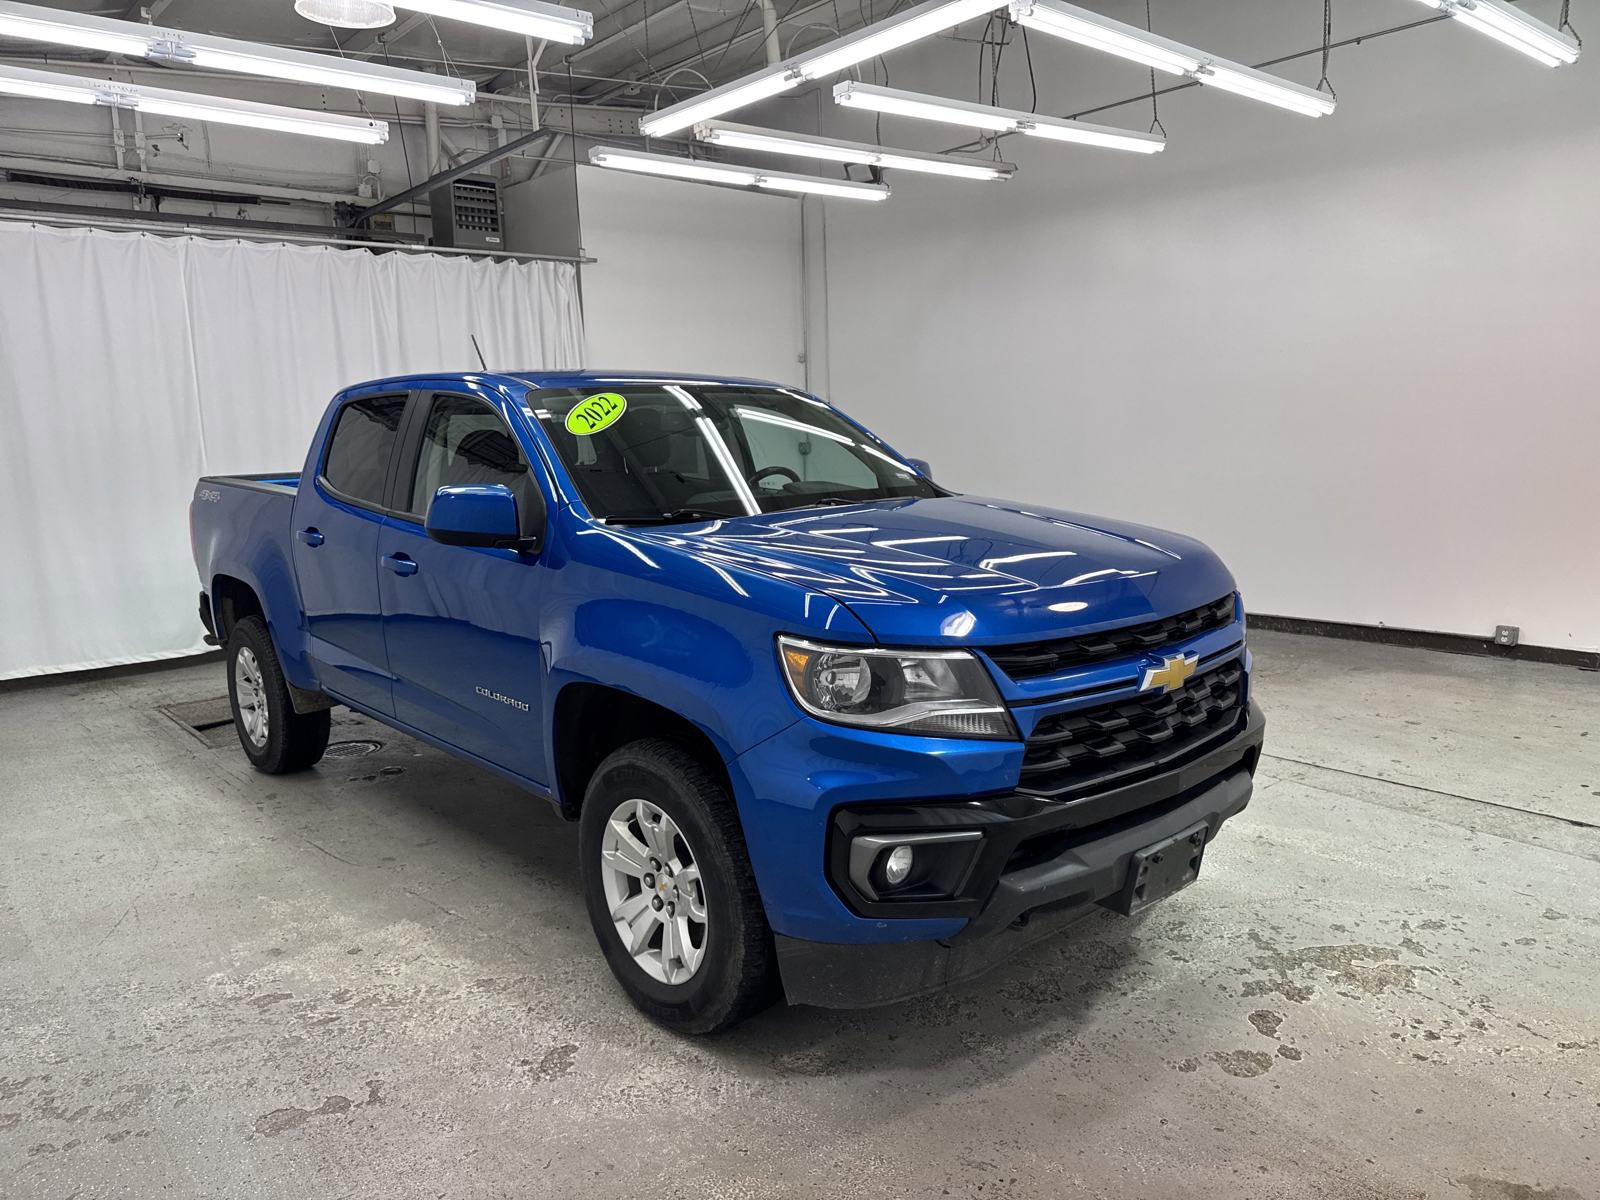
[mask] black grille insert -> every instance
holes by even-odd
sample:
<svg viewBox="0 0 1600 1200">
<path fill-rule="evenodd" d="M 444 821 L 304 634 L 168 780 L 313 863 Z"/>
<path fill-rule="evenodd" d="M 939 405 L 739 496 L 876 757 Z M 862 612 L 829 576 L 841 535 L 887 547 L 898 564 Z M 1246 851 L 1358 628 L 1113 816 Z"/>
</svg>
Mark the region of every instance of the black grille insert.
<svg viewBox="0 0 1600 1200">
<path fill-rule="evenodd" d="M 1135 781 L 1139 777 L 1174 767 L 1237 727 L 1245 707 L 1243 665 L 1236 659 L 1196 677 L 1175 693 L 1151 693 L 1091 708 L 1063 713 L 1043 719 L 1027 742 L 1018 791 L 1052 798 L 1091 787 L 1102 789 Z"/>
<path fill-rule="evenodd" d="M 1137 625 L 1097 633 L 1047 641 L 999 647 L 988 650 L 989 655 L 1000 669 L 1013 679 L 1028 679 L 1050 675 L 1071 667 L 1104 662 L 1135 655 L 1229 625 L 1235 618 L 1235 597 L 1231 593 L 1211 603 L 1177 615 Z"/>
</svg>

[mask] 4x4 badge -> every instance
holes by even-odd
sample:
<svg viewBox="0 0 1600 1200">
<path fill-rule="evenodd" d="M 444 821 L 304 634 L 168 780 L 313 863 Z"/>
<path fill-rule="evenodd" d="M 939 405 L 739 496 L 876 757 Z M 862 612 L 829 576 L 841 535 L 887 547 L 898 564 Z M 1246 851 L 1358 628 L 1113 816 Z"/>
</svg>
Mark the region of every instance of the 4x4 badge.
<svg viewBox="0 0 1600 1200">
<path fill-rule="evenodd" d="M 1169 693 L 1178 689 L 1195 673 L 1198 663 L 1198 655 L 1170 655 L 1165 658 L 1160 666 L 1145 669 L 1140 687 L 1141 692 L 1159 688 Z"/>
</svg>

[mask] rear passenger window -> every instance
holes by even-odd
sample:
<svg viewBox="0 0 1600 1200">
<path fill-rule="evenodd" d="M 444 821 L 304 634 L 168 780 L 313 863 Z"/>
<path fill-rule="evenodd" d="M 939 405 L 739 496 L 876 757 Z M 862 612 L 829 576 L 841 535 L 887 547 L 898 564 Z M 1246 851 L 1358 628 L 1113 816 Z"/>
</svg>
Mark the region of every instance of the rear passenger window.
<svg viewBox="0 0 1600 1200">
<path fill-rule="evenodd" d="M 339 414 L 330 440 L 323 473 L 327 482 L 335 491 L 354 500 L 381 507 L 384 499 L 384 488 L 391 457 L 407 399 L 401 396 L 364 399 L 347 404 Z"/>
</svg>

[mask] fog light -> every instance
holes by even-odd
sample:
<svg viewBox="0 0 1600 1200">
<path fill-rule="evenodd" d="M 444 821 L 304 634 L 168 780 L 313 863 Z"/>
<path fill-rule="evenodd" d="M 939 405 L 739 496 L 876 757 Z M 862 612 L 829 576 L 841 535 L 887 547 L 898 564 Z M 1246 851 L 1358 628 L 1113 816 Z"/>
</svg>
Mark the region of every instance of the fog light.
<svg viewBox="0 0 1600 1200">
<path fill-rule="evenodd" d="M 898 845 L 890 852 L 885 861 L 884 872 L 886 882 L 891 886 L 897 886 L 905 881 L 909 875 L 913 866 L 914 854 L 912 847 L 908 845 Z"/>
</svg>

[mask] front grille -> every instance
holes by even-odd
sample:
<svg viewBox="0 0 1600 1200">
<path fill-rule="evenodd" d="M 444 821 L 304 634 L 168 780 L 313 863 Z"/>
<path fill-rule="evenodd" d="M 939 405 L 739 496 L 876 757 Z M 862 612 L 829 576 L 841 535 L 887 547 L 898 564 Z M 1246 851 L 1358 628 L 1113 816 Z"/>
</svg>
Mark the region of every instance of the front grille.
<svg viewBox="0 0 1600 1200">
<path fill-rule="evenodd" d="M 1237 727 L 1246 706 L 1242 663 L 1236 659 L 1196 677 L 1177 692 L 1147 694 L 1095 707 L 1063 713 L 1043 719 L 1027 742 L 1018 791 L 1052 798 L 1080 790 L 1120 786 L 1178 765 Z"/>
<path fill-rule="evenodd" d="M 1211 603 L 1167 618 L 1098 633 L 989 649 L 988 654 L 998 667 L 1014 680 L 1047 676 L 1072 667 L 1124 658 L 1229 625 L 1235 618 L 1235 597 L 1231 593 Z"/>
</svg>

